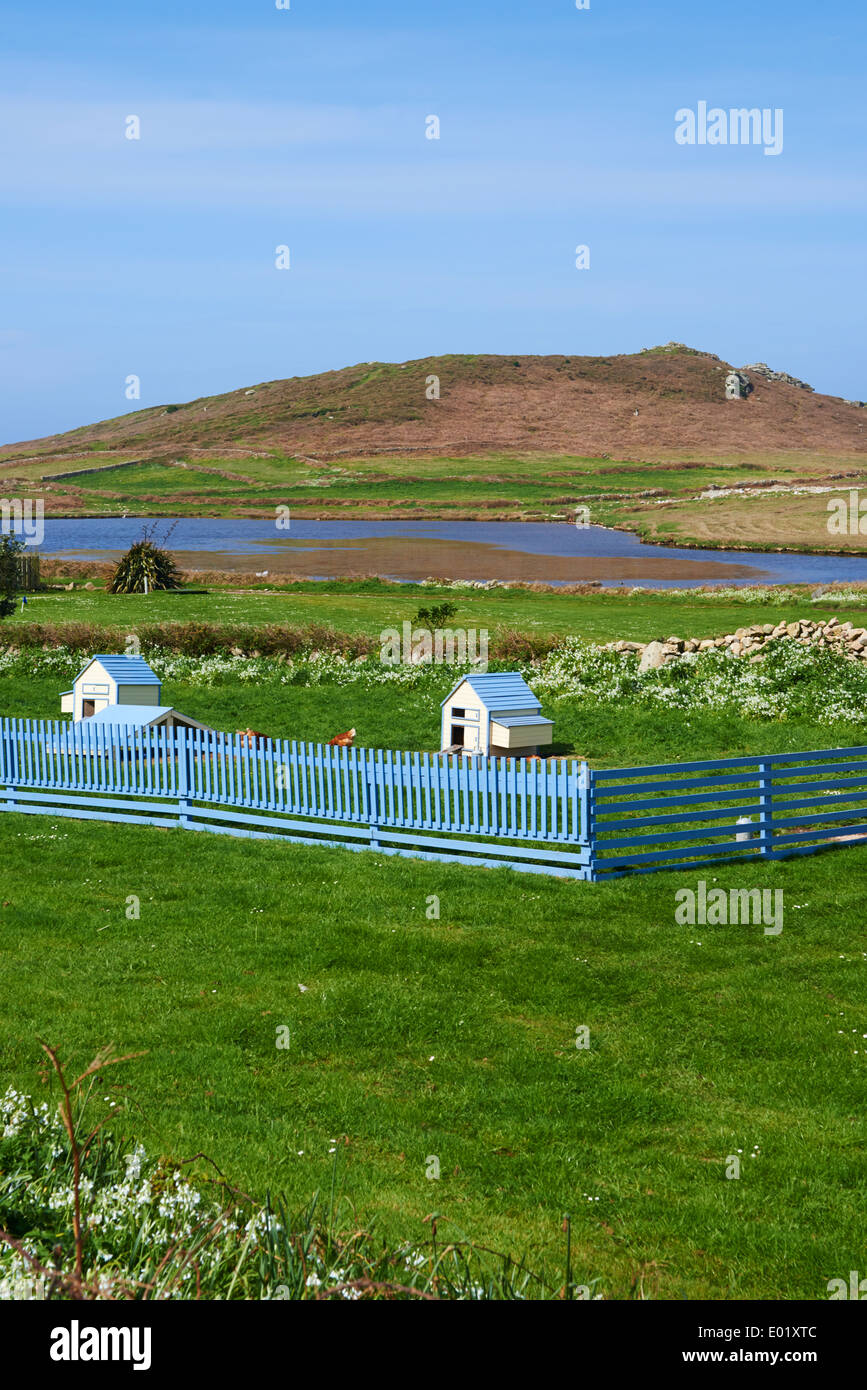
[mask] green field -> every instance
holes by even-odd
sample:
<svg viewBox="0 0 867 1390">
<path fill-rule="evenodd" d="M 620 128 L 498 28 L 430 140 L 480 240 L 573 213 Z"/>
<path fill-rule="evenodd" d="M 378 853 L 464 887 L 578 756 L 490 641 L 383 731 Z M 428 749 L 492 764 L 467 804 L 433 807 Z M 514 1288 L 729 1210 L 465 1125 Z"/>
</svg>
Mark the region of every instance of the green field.
<svg viewBox="0 0 867 1390">
<path fill-rule="evenodd" d="M 535 1267 L 562 1259 L 561 1218 L 572 1213 L 574 1276 L 608 1297 L 824 1298 L 828 1280 L 859 1266 L 863 1252 L 863 1095 L 867 1064 L 861 876 L 867 850 L 749 869 L 749 884 L 784 889 L 786 927 L 775 939 L 755 927 L 695 928 L 674 925 L 674 891 L 696 879 L 685 872 L 597 886 L 328 851 L 165 831 L 4 814 L 0 970 L 4 995 L 16 1002 L 0 1023 L 4 1081 L 40 1096 L 40 1037 L 82 1064 L 104 1043 L 148 1055 L 107 1077 L 98 1094 L 121 1105 L 120 1125 L 153 1151 L 184 1159 L 202 1153 L 252 1196 L 281 1191 L 295 1204 L 329 1183 L 336 1140 L 340 1181 L 361 1214 L 394 1238 L 422 1238 L 425 1216 L 436 1209 L 444 1237 L 462 1233 L 499 1249 L 527 1253 Z M 741 886 L 745 869 L 719 867 L 718 884 Z M 727 1157 L 740 1152 L 742 1177 L 726 1180 Z M 440 1158 L 440 1181 L 425 1178 L 430 1155 Z M 278 1025 L 291 1029 L 290 1049 L 275 1046 Z M 140 920 L 126 920 L 130 894 L 140 898 Z M 425 917 L 430 894 L 440 898 L 440 920 Z M 580 1025 L 590 1027 L 590 1049 L 575 1048 Z"/>
<path fill-rule="evenodd" d="M 135 461 L 134 453 L 94 450 L 0 463 L 0 477 L 7 492 L 18 486 L 43 499 L 48 515 L 260 516 L 272 517 L 276 505 L 288 505 L 297 518 L 352 517 L 571 520 L 577 506 L 588 506 L 591 523 L 619 527 L 661 543 L 764 550 L 781 548 L 861 552 L 865 543 L 860 536 L 830 537 L 825 495 L 762 494 L 769 485 L 793 490 L 806 484 L 835 487 L 843 494 L 867 478 L 861 460 L 798 452 L 726 457 L 711 461 L 675 460 L 654 462 L 541 453 L 493 453 L 459 457 L 380 455 L 369 457 L 326 459 L 247 449 L 209 457 L 185 451 L 179 443 L 176 453 Z M 727 489 L 752 486 L 746 498 L 699 500 L 707 488 Z M 66 478 L 63 472 L 97 469 Z M 133 459 L 129 468 L 108 466 Z"/>
<path fill-rule="evenodd" d="M 436 1210 L 442 1239 L 466 1238 L 521 1258 L 556 1281 L 563 1264 L 563 1215 L 571 1215 L 573 1279 L 609 1299 L 827 1298 L 827 1282 L 863 1264 L 862 1168 L 867 1021 L 862 916 L 866 848 L 771 864 L 721 865 L 596 884 L 187 832 L 7 813 L 0 820 L 0 993 L 15 1004 L 0 1019 L 1 1084 L 42 1097 L 42 1038 L 74 1064 L 86 1064 L 102 1044 L 146 1055 L 102 1080 L 92 1103 L 116 1109 L 114 1127 L 172 1162 L 201 1156 L 185 1170 L 204 1183 L 218 1170 L 256 1201 L 280 1193 L 296 1209 L 336 1179 L 363 1222 L 391 1244 L 426 1239 Z M 799 677 L 812 702 L 760 719 L 735 706 L 677 708 L 560 697 L 543 702 L 555 725 L 555 752 L 581 754 L 600 766 L 863 744 L 859 721 L 827 723 L 822 701 L 838 676 L 817 665 Z M 257 728 L 312 742 L 354 726 L 364 747 L 438 748 L 441 671 L 419 687 L 280 684 L 278 663 L 259 679 L 165 679 L 163 700 L 219 729 Z M 22 623 L 88 623 L 93 638 L 158 622 L 323 624 L 372 637 L 441 596 L 429 589 L 351 584 L 117 599 L 96 591 L 41 594 L 3 628 L 7 642 L 23 636 Z M 860 606 L 756 599 L 487 591 L 453 592 L 458 624 L 607 639 L 715 634 L 752 622 L 836 612 L 855 619 Z M 784 932 L 767 938 L 760 926 L 684 927 L 675 922 L 675 892 L 703 877 L 716 886 L 783 889 Z M 58 719 L 62 680 L 37 673 L 0 676 L 3 716 Z M 576 1048 L 576 1028 L 590 1027 L 590 1049 Z M 291 1047 L 276 1048 L 276 1029 L 289 1028 Z M 129 896 L 139 899 L 140 918 L 126 918 Z M 440 1179 L 426 1177 L 432 1155 L 440 1161 Z M 725 1177 L 735 1154 L 742 1176 Z M 426 916 L 434 894 L 441 916 Z"/>
<path fill-rule="evenodd" d="M 867 612 L 867 604 L 811 600 L 809 587 L 780 602 L 772 589 L 762 590 L 763 598 L 698 595 L 684 590 L 682 598 L 668 590 L 631 596 L 629 592 L 571 594 L 516 588 L 442 591 L 434 587 L 377 583 L 306 583 L 274 590 L 257 580 L 257 587 L 212 588 L 207 594 L 110 595 L 99 590 L 49 591 L 29 596 L 27 608 L 16 612 L 0 633 L 15 633 L 22 623 L 83 623 L 122 627 L 132 632 L 147 623 L 187 622 L 307 625 L 313 623 L 376 638 L 382 630 L 412 620 L 420 608 L 447 598 L 457 606 L 453 626 L 490 630 L 491 635 L 509 629 L 534 633 L 581 636 L 594 641 L 663 639 L 669 636 L 716 636 L 759 622 L 838 616 L 856 621 Z"/>
</svg>

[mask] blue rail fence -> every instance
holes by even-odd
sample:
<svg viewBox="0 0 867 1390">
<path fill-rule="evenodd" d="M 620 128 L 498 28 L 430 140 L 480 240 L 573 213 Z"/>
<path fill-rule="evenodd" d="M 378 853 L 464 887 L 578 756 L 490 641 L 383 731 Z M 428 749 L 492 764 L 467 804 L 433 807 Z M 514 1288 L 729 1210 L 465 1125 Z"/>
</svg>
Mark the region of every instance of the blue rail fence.
<svg viewBox="0 0 867 1390">
<path fill-rule="evenodd" d="M 867 747 L 595 771 L 577 760 L 526 761 L 500 758 L 443 756 L 387 750 L 345 749 L 286 740 L 247 741 L 222 733 L 6 719 L 0 726 L 0 808 L 10 811 L 162 825 L 330 845 L 594 880 L 679 865 L 694 867 L 728 858 L 777 858 L 867 838 Z"/>
</svg>

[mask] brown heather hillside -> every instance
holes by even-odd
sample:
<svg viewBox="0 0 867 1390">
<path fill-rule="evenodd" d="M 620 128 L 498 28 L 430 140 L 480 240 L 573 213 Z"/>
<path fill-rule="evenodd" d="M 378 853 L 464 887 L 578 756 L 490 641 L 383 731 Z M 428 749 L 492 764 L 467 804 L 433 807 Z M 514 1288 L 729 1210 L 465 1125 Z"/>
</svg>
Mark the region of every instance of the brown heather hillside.
<svg viewBox="0 0 867 1390">
<path fill-rule="evenodd" d="M 95 444 L 141 457 L 202 451 L 228 457 L 249 450 L 330 457 L 413 452 L 455 456 L 502 450 L 652 460 L 770 454 L 785 450 L 852 459 L 867 452 L 867 409 L 750 372 L 755 389 L 745 401 L 725 401 L 724 378 L 730 366 L 712 355 L 677 346 L 611 357 L 443 356 L 403 364 L 367 363 L 310 377 L 279 380 L 183 404 L 148 408 L 61 435 L 0 448 L 0 465 L 42 455 L 80 456 Z M 426 400 L 426 378 L 439 377 L 441 399 Z"/>
</svg>

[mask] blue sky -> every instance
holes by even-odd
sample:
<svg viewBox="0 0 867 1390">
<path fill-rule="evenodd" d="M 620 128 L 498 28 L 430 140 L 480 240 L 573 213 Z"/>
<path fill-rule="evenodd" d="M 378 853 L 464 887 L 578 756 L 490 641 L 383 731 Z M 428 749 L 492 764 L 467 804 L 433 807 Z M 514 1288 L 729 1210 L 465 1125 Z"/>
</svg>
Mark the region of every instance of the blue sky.
<svg viewBox="0 0 867 1390">
<path fill-rule="evenodd" d="M 867 11 L 862 0 L 769 0 L 741 9 L 686 0 L 594 0 L 581 12 L 568 0 L 292 0 L 288 11 L 267 0 L 154 0 L 134 6 L 87 0 L 81 6 L 4 0 L 0 99 L 0 442 L 32 438 L 134 409 L 368 360 L 404 360 L 440 352 L 616 353 L 677 338 L 740 364 L 762 359 L 834 394 L 867 398 L 864 357 L 867 103 L 863 95 Z M 777 158 L 754 146 L 678 146 L 674 113 L 704 100 L 719 107 L 783 108 L 784 148 Z M 140 376 L 141 402 L 126 401 L 123 381 Z M 275 269 L 275 247 L 290 246 L 292 269 Z M 575 270 L 576 245 L 590 246 L 590 270 Z M 141 140 L 123 137 L 128 115 L 141 118 Z M 424 138 L 428 115 L 440 117 L 441 139 Z"/>
</svg>

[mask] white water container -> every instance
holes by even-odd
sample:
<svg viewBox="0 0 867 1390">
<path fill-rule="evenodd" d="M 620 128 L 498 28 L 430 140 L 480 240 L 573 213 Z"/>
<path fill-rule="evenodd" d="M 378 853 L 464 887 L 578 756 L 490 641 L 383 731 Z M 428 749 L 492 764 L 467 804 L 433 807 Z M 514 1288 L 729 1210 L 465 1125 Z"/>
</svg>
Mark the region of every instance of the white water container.
<svg viewBox="0 0 867 1390">
<path fill-rule="evenodd" d="M 756 837 L 748 832 L 738 832 L 735 837 L 737 842 L 747 842 Z M 753 826 L 753 819 L 749 816 L 740 816 L 737 821 L 738 826 L 746 825 Z"/>
</svg>

